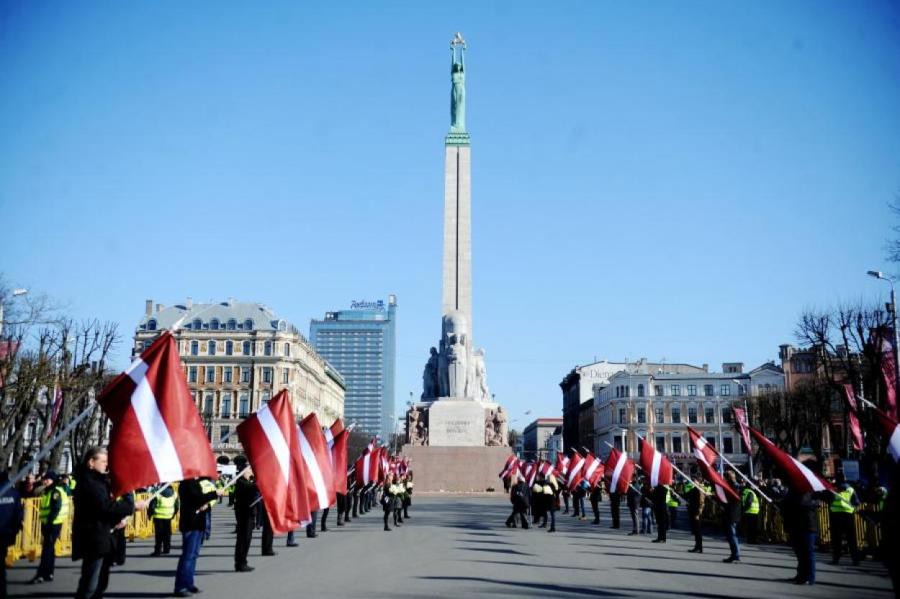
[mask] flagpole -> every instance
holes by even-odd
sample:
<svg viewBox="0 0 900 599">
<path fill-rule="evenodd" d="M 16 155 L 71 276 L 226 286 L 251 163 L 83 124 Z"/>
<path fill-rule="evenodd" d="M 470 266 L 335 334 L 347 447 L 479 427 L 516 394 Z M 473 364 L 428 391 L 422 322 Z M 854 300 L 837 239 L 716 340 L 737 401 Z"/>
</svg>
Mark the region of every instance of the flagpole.
<svg viewBox="0 0 900 599">
<path fill-rule="evenodd" d="M 677 497 L 683 502 L 687 503 L 684 497 L 683 497 L 674 490 L 674 485 L 664 485 Z M 636 462 L 634 462 L 634 465 L 648 476 L 651 476 L 645 469 Z M 635 433 L 638 438 L 643 442 L 646 443 L 647 441 L 637 433 Z M 670 465 L 675 469 L 674 465 L 670 461 Z"/>
<path fill-rule="evenodd" d="M 719 458 L 725 463 L 729 465 L 732 469 L 734 471 L 739 475 L 755 490 L 765 499 L 770 503 L 774 504 L 775 502 L 770 498 L 748 477 L 742 472 L 722 454 L 718 453 Z"/>
<path fill-rule="evenodd" d="M 0 498 L 11 488 L 25 477 L 33 468 L 37 464 L 50 453 L 53 448 L 57 445 L 79 424 L 93 411 L 97 405 L 94 401 L 78 415 L 62 430 L 29 462 L 0 488 Z M 84 394 L 77 399 L 81 399 L 87 394 Z"/>
<path fill-rule="evenodd" d="M 673 469 L 684 477 L 692 482 L 700 491 L 702 493 L 708 496 L 712 494 L 704 490 L 702 485 L 699 484 L 691 477 L 687 475 L 682 471 L 670 460 L 670 463 Z M 637 433 L 635 433 L 638 438 L 645 442 L 647 441 Z M 682 497 L 676 493 L 676 497 L 677 496 L 686 502 L 686 500 Z M 639 469 L 640 467 L 636 462 L 635 464 Z M 608 446 L 610 444 L 607 442 Z"/>
</svg>

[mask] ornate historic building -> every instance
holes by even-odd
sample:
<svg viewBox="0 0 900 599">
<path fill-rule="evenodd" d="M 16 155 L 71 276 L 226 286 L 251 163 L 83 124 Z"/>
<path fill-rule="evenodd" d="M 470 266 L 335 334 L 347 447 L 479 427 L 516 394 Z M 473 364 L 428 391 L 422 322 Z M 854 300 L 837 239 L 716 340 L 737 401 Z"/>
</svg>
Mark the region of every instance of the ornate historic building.
<svg viewBox="0 0 900 599">
<path fill-rule="evenodd" d="M 167 307 L 147 301 L 145 313 L 135 332 L 133 354 L 138 354 L 164 330 L 171 329 L 178 345 L 188 383 L 216 454 L 237 455 L 242 449 L 235 436 L 226 439 L 241 420 L 284 388 L 288 389 L 298 417 L 315 411 L 321 422 L 326 425 L 343 416 L 346 385 L 341 374 L 316 352 L 303 335 L 292 325 L 261 304 L 229 301 L 212 304 L 194 304 L 190 298 L 183 304 Z"/>
</svg>

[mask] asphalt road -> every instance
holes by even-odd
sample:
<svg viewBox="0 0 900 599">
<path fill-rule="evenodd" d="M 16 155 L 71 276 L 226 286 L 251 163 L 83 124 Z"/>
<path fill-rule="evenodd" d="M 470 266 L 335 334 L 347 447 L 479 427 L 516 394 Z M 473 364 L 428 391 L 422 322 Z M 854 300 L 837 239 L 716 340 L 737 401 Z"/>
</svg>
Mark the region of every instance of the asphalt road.
<svg viewBox="0 0 900 599">
<path fill-rule="evenodd" d="M 334 597 L 547 597 L 684 597 L 709 598 L 757 597 L 834 597 L 859 599 L 890 596 L 890 582 L 882 565 L 868 561 L 859 567 L 826 565 L 829 555 L 818 555 L 818 583 L 815 587 L 797 586 L 782 580 L 794 575 L 795 560 L 786 548 L 769 546 L 745 547 L 742 564 L 722 564 L 728 546 L 721 537 L 706 537 L 704 555 L 686 553 L 693 543 L 684 530 L 672 531 L 668 544 L 652 544 L 649 537 L 625 536 L 625 531 L 609 529 L 608 504 L 604 504 L 601 526 L 560 514 L 557 534 L 548 534 L 544 529 L 507 529 L 504 525 L 509 503 L 497 498 L 416 497 L 410 519 L 399 529 L 384 533 L 380 512 L 374 511 L 338 529 L 331 516 L 330 530 L 315 539 L 300 538 L 300 547 L 286 548 L 284 538 L 276 538 L 276 557 L 261 557 L 257 532 L 249 560 L 256 570 L 250 574 L 233 572 L 233 513 L 225 506 L 216 507 L 213 536 L 200 554 L 197 583 L 205 597 L 271 598 L 325 594 Z M 149 558 L 152 547 L 146 540 L 129 545 L 127 564 L 114 568 L 107 598 L 167 597 L 172 593 L 179 538 L 174 536 L 173 556 Z M 37 566 L 20 560 L 9 572 L 9 597 L 71 597 L 77 584 L 78 564 L 67 558 L 59 558 L 55 582 L 34 586 L 25 585 Z"/>
</svg>

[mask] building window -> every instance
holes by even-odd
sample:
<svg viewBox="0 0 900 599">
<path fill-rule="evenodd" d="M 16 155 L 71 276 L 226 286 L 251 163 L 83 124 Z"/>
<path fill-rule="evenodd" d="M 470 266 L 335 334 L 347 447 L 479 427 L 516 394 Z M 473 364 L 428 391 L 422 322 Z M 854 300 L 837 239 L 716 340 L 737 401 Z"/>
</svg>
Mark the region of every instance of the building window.
<svg viewBox="0 0 900 599">
<path fill-rule="evenodd" d="M 655 395 L 659 397 L 663 397 L 663 386 L 661 385 L 655 385 Z"/>
<path fill-rule="evenodd" d="M 680 435 L 673 435 L 672 440 L 672 452 L 677 454 L 682 452 L 682 440 Z"/>
<path fill-rule="evenodd" d="M 241 373 L 241 383 L 250 383 L 251 375 L 251 371 L 250 367 L 243 367 Z"/>
<path fill-rule="evenodd" d="M 626 409 L 624 408 L 619 408 L 619 423 L 623 423 L 622 424 L 626 423 Z"/>
<path fill-rule="evenodd" d="M 681 423 L 680 407 L 676 406 L 671 406 L 671 413 L 672 423 L 676 424 Z"/>
<path fill-rule="evenodd" d="M 208 340 L 208 349 L 207 351 L 208 355 L 212 356 L 216 354 L 216 343 L 214 340 L 210 340 L 209 342 Z"/>
<path fill-rule="evenodd" d="M 689 423 L 693 424 L 697 423 L 697 408 L 695 407 L 689 407 L 688 410 L 688 419 Z"/>
<path fill-rule="evenodd" d="M 613 442 L 614 446 L 617 450 L 621 451 L 623 450 L 622 445 L 622 437 L 618 435 L 615 435 L 614 438 Z"/>
<path fill-rule="evenodd" d="M 622 389 L 618 386 L 616 386 L 615 389 L 615 397 L 618 398 L 620 397 L 620 389 Z"/>
<path fill-rule="evenodd" d="M 227 322 L 227 330 L 231 331 L 236 330 L 237 326 L 236 320 L 234 319 L 229 319 Z"/>
<path fill-rule="evenodd" d="M 200 319 L 195 319 L 192 326 L 193 330 L 200 330 L 202 327 L 202 323 Z"/>
<path fill-rule="evenodd" d="M 290 357 L 291 353 L 291 348 L 290 343 L 284 343 L 284 356 L 289 357 Z"/>
<path fill-rule="evenodd" d="M 705 423 L 710 424 L 715 423 L 715 412 L 714 408 L 710 407 L 705 407 Z"/>
<path fill-rule="evenodd" d="M 249 415 L 249 397 L 247 393 L 241 393 L 239 401 L 239 415 L 242 419 Z"/>
<path fill-rule="evenodd" d="M 262 404 L 262 405 L 266 405 L 269 402 L 270 398 L 270 392 L 267 390 L 262 392 L 261 400 Z"/>
<path fill-rule="evenodd" d="M 214 318 L 210 320 L 210 330 L 218 330 L 219 328 L 219 320 Z"/>
<path fill-rule="evenodd" d="M 225 367 L 223 370 L 223 382 L 226 383 L 232 383 L 232 368 L 230 367 Z"/>
<path fill-rule="evenodd" d="M 731 437 L 723 437 L 722 441 L 723 445 L 722 446 L 723 453 L 730 454 L 734 453 L 733 450 L 733 441 Z"/>
<path fill-rule="evenodd" d="M 705 386 L 704 384 L 704 396 L 705 396 L 709 397 L 714 396 L 714 386 L 710 384 L 706 384 Z"/>
<path fill-rule="evenodd" d="M 155 319 L 151 319 L 147 322 L 146 328 L 150 331 L 155 331 L 157 326 L 157 322 Z"/>
<path fill-rule="evenodd" d="M 692 397 L 697 395 L 697 386 L 694 384 L 690 384 L 688 385 L 687 386 L 687 392 L 688 396 L 692 396 Z"/>
<path fill-rule="evenodd" d="M 221 400 L 221 407 L 220 412 L 222 418 L 231 418 L 232 413 L 231 399 L 232 401 L 231 392 L 223 392 Z"/>
<path fill-rule="evenodd" d="M 263 378 L 263 383 L 271 383 L 272 381 L 272 369 L 270 368 L 263 368 L 262 372 Z"/>
<path fill-rule="evenodd" d="M 743 384 L 739 384 L 738 387 L 738 396 L 742 396 L 746 395 L 746 386 Z"/>
<path fill-rule="evenodd" d="M 723 384 L 721 385 L 720 386 L 720 395 L 723 396 L 730 396 L 730 385 L 728 384 Z"/>
<path fill-rule="evenodd" d="M 285 368 L 284 370 L 283 368 L 283 384 L 287 385 L 289 382 L 289 370 Z"/>
<path fill-rule="evenodd" d="M 710 435 L 705 437 L 706 441 L 709 446 L 715 449 L 716 447 L 716 440 L 715 436 Z"/>
<path fill-rule="evenodd" d="M 225 355 L 229 356 L 233 355 L 233 343 L 230 339 L 225 342 Z"/>
<path fill-rule="evenodd" d="M 206 378 L 205 379 L 207 383 L 215 383 L 215 369 L 211 366 L 206 366 L 205 369 Z"/>
<path fill-rule="evenodd" d="M 728 424 L 732 423 L 732 413 L 731 408 L 723 407 L 721 411 L 721 418 L 723 423 Z"/>
<path fill-rule="evenodd" d="M 638 408 L 637 411 L 637 422 L 641 424 L 647 423 L 646 422 L 646 409 L 644 408 Z"/>
<path fill-rule="evenodd" d="M 251 355 L 252 348 L 251 343 L 250 341 L 244 341 L 242 345 L 242 351 L 243 355 L 247 356 Z"/>
<path fill-rule="evenodd" d="M 190 346 L 190 351 L 191 355 L 195 356 L 199 355 L 199 342 L 195 340 L 192 340 Z"/>
<path fill-rule="evenodd" d="M 246 319 L 244 322 L 244 330 L 252 330 L 253 328 L 253 320 L 251 319 Z"/>
<path fill-rule="evenodd" d="M 272 342 L 270 341 L 266 341 L 264 345 L 264 355 L 267 356 L 271 356 L 272 354 Z"/>
<path fill-rule="evenodd" d="M 673 384 L 672 386 L 671 384 L 671 395 L 674 396 L 680 396 L 681 394 L 680 389 L 680 385 Z"/>
<path fill-rule="evenodd" d="M 219 442 L 221 443 L 225 441 L 229 437 L 230 431 L 230 425 L 222 425 L 220 428 Z"/>
<path fill-rule="evenodd" d="M 655 422 L 658 423 L 663 423 L 664 421 L 664 410 L 662 407 L 659 407 L 655 408 Z"/>
<path fill-rule="evenodd" d="M 214 407 L 214 395 L 211 393 L 207 393 L 204 400 L 204 416 L 210 419 L 213 415 Z"/>
<path fill-rule="evenodd" d="M 665 435 L 658 435 L 655 439 L 656 446 L 656 450 L 662 453 L 665 453 Z"/>
<path fill-rule="evenodd" d="M 188 379 L 190 383 L 197 383 L 197 366 L 190 366 L 188 370 Z"/>
<path fill-rule="evenodd" d="M 644 389 L 644 385 L 640 383 L 637 387 L 637 396 L 639 397 L 643 397 L 645 396 Z"/>
</svg>

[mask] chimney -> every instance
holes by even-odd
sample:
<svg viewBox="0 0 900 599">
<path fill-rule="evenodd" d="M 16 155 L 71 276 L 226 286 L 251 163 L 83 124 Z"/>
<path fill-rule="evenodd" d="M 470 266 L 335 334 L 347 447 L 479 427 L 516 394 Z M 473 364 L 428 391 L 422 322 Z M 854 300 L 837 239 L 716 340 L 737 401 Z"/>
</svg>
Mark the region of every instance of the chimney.
<svg viewBox="0 0 900 599">
<path fill-rule="evenodd" d="M 233 297 L 229 297 L 227 301 L 227 304 L 229 307 L 234 306 L 235 302 L 234 298 Z"/>
<path fill-rule="evenodd" d="M 151 299 L 147 299 L 145 305 L 145 317 L 149 317 L 152 315 L 153 305 L 153 300 Z"/>
<path fill-rule="evenodd" d="M 192 297 L 188 296 L 186 300 L 186 308 L 189 310 L 191 310 L 193 306 L 193 302 Z"/>
<path fill-rule="evenodd" d="M 155 311 L 158 313 L 165 307 L 163 304 L 157 303 L 155 307 Z"/>
<path fill-rule="evenodd" d="M 710 371 L 709 370 L 709 366 L 707 363 L 703 363 L 705 364 L 702 364 L 702 370 L 706 372 Z"/>
</svg>

